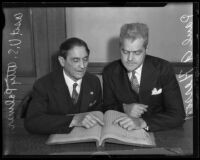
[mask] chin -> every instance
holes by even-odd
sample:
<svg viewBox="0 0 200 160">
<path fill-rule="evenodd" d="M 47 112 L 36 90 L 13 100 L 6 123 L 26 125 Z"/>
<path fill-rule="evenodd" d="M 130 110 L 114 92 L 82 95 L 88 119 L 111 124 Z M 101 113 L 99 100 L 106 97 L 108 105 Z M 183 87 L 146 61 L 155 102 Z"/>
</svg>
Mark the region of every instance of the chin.
<svg viewBox="0 0 200 160">
<path fill-rule="evenodd" d="M 138 67 L 136 66 L 132 66 L 126 65 L 125 67 L 128 71 L 132 71 L 136 69 Z"/>
<path fill-rule="evenodd" d="M 77 80 L 83 78 L 84 74 L 82 75 L 78 75 L 75 77 Z"/>
</svg>

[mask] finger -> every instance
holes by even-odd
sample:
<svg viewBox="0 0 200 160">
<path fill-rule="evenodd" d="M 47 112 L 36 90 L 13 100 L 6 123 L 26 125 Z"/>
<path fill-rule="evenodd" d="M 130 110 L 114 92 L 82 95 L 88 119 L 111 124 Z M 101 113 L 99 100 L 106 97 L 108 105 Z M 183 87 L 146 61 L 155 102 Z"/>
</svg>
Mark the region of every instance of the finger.
<svg viewBox="0 0 200 160">
<path fill-rule="evenodd" d="M 143 108 L 143 112 L 146 112 L 147 110 L 147 108 Z"/>
<path fill-rule="evenodd" d="M 139 117 L 137 116 L 142 114 L 141 113 L 145 112 L 142 110 L 137 109 L 137 110 L 130 112 L 130 114 L 128 114 L 129 116 L 134 117 Z"/>
<path fill-rule="evenodd" d="M 148 107 L 148 105 L 141 105 L 141 107 L 147 109 Z"/>
<path fill-rule="evenodd" d="M 140 116 L 145 112 L 143 111 L 139 111 L 135 114 L 138 116 Z"/>
<path fill-rule="evenodd" d="M 85 127 L 86 125 L 90 127 L 94 126 L 94 124 L 87 119 L 84 119 L 83 123 L 82 123 Z"/>
<path fill-rule="evenodd" d="M 128 127 L 127 130 L 129 130 L 129 131 L 134 129 L 134 125 L 133 127 L 132 125 Z"/>
<path fill-rule="evenodd" d="M 80 125 L 88 129 L 89 128 L 91 127 L 85 122 L 83 120 L 81 124 L 83 125 Z"/>
<path fill-rule="evenodd" d="M 141 118 L 141 116 L 143 113 L 139 114 L 138 114 L 137 118 Z"/>
<path fill-rule="evenodd" d="M 94 124 L 96 124 L 96 122 L 93 118 L 92 115 L 87 115 L 86 117 L 88 121 Z"/>
<path fill-rule="evenodd" d="M 113 121 L 113 124 L 116 124 L 120 121 L 128 117 L 122 116 L 124 117 L 120 117 Z"/>
<path fill-rule="evenodd" d="M 113 121 L 113 124 L 116 124 L 122 120 L 126 118 L 127 117 L 121 117 L 117 118 L 117 119 Z"/>
<path fill-rule="evenodd" d="M 133 117 L 135 118 L 140 118 L 141 116 L 142 115 L 138 114 Z"/>
<path fill-rule="evenodd" d="M 130 119 L 130 118 L 127 117 L 118 122 L 121 126 L 122 126 L 131 120 Z"/>
<path fill-rule="evenodd" d="M 101 125 L 103 126 L 104 124 L 104 122 L 99 119 L 99 118 L 94 115 L 91 114 L 91 117 L 95 120 Z"/>
<path fill-rule="evenodd" d="M 134 125 L 133 124 L 133 123 L 129 118 L 129 121 L 125 122 L 127 123 L 124 123 L 122 127 L 126 129 L 130 126 Z"/>
<path fill-rule="evenodd" d="M 142 112 L 147 111 L 147 109 L 141 106 L 137 108 L 137 111 L 144 111 Z"/>
<path fill-rule="evenodd" d="M 86 127 L 84 128 L 88 128 L 87 129 L 91 127 L 87 124 L 83 125 Z"/>
</svg>

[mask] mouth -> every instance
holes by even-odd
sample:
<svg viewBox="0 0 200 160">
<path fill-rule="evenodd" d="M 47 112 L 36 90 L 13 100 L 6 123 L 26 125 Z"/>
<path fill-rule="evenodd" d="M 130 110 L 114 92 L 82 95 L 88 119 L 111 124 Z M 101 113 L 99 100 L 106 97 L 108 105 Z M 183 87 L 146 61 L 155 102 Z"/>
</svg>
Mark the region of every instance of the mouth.
<svg viewBox="0 0 200 160">
<path fill-rule="evenodd" d="M 130 66 L 137 65 L 137 63 L 131 62 L 127 62 L 126 64 Z"/>
<path fill-rule="evenodd" d="M 77 71 L 77 73 L 84 73 L 86 71 L 84 70 L 80 70 L 82 71 Z"/>
</svg>

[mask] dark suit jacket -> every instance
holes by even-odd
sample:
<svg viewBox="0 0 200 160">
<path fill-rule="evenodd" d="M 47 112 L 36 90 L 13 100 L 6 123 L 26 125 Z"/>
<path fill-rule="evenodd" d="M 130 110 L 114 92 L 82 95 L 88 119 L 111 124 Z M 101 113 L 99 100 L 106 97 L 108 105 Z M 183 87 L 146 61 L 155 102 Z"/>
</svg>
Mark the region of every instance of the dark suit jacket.
<svg viewBox="0 0 200 160">
<path fill-rule="evenodd" d="M 131 85 L 128 78 L 127 72 L 120 60 L 115 61 L 110 64 L 104 68 L 103 75 L 103 95 L 105 110 L 114 109 L 123 112 L 122 104 L 124 103 L 128 104 L 133 103 L 141 103 L 149 106 L 146 112 L 141 116 L 146 122 L 149 127 L 149 131 L 154 131 L 163 130 L 179 126 L 184 122 L 185 114 L 182 98 L 180 90 L 179 85 L 175 76 L 173 68 L 170 63 L 162 59 L 148 55 L 146 55 L 143 65 L 141 79 L 139 95 L 137 94 L 131 89 Z M 152 91 L 155 87 L 157 90 L 162 89 L 162 94 L 152 95 Z"/>
<path fill-rule="evenodd" d="M 32 133 L 45 134 L 62 133 L 66 133 L 71 131 L 71 127 L 70 129 L 69 126 L 72 120 L 73 116 L 67 116 L 67 114 L 71 114 L 81 112 L 85 112 L 95 110 L 101 110 L 102 98 L 102 94 L 100 81 L 99 81 L 98 77 L 86 72 L 82 80 L 81 88 L 79 98 L 80 107 L 78 105 L 78 109 L 73 105 L 68 88 L 65 82 L 62 69 L 59 70 L 52 72 L 38 80 L 33 86 L 32 99 L 28 108 L 26 117 L 24 121 L 25 128 Z"/>
</svg>

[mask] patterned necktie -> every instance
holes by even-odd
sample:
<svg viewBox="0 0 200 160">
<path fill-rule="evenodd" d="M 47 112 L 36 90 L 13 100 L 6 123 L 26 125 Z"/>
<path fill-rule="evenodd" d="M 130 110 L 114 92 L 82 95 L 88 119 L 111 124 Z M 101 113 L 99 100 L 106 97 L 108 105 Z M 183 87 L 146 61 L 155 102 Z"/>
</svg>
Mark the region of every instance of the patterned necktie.
<svg viewBox="0 0 200 160">
<path fill-rule="evenodd" d="M 136 76 L 135 75 L 135 71 L 132 71 L 131 84 L 132 89 L 137 93 L 139 93 L 139 83 Z"/>
<path fill-rule="evenodd" d="M 76 104 L 78 100 L 78 91 L 77 93 L 76 88 L 78 85 L 79 84 L 75 83 L 73 85 L 72 98 L 73 104 Z"/>
</svg>

